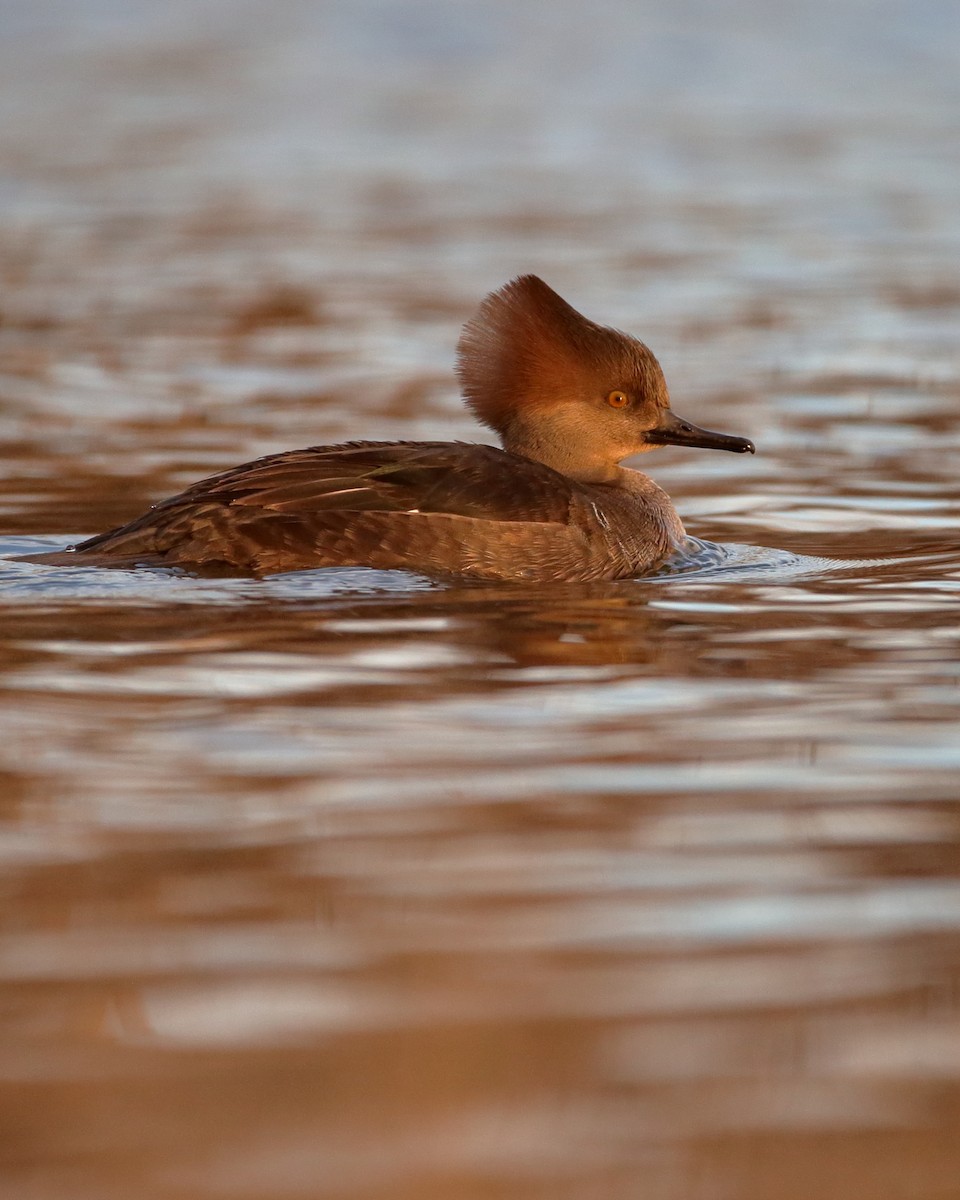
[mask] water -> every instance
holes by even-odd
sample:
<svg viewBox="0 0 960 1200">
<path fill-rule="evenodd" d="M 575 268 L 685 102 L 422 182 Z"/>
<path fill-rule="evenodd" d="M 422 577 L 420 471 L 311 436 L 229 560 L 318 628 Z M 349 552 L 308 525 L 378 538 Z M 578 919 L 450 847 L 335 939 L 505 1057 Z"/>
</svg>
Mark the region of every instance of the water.
<svg viewBox="0 0 960 1200">
<path fill-rule="evenodd" d="M 326 1197 L 365 1200 L 794 1200 L 826 1195 L 947 1200 L 960 1195 L 960 619 L 960 463 L 958 13 L 951 3 L 813 3 L 791 11 L 751 3 L 508 5 L 230 3 L 32 2 L 0 16 L 0 865 L 0 1173 L 4 1193 L 39 1200 Z M 319 570 L 260 580 L 200 579 L 172 571 L 51 570 L 12 558 L 108 528 L 204 474 L 277 449 L 356 437 L 476 438 L 450 373 L 458 327 L 484 293 L 525 269 L 536 271 L 587 314 L 639 333 L 662 359 L 678 413 L 755 440 L 756 458 L 667 449 L 642 461 L 674 497 L 693 538 L 688 556 L 648 579 L 549 587 L 453 586 L 401 573 Z"/>
</svg>

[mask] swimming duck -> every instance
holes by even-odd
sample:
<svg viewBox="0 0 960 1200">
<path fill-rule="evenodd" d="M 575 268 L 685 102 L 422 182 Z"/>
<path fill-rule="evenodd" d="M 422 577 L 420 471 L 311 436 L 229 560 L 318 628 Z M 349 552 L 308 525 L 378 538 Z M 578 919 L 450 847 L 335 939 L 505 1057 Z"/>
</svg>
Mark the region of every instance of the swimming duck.
<svg viewBox="0 0 960 1200">
<path fill-rule="evenodd" d="M 33 561 L 78 566 L 176 565 L 258 575 L 328 566 L 356 565 L 489 580 L 570 581 L 607 580 L 650 572 L 684 542 L 684 528 L 668 494 L 645 474 L 620 466 L 623 459 L 667 444 L 754 453 L 749 439 L 701 429 L 673 414 L 661 366 L 649 348 L 638 339 L 585 318 L 538 277 L 524 274 L 487 296 L 464 328 L 458 345 L 457 373 L 465 402 L 479 420 L 497 433 L 503 447 L 455 442 L 352 442 L 273 454 L 204 479 L 123 526 L 91 538 L 64 552 L 33 556 Z"/>
</svg>

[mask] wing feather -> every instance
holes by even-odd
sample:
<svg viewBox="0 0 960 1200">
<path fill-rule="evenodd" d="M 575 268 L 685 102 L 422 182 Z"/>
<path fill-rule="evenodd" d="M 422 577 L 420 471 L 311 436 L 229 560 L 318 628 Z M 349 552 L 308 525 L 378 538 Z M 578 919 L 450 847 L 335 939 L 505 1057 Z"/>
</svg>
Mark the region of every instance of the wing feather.
<svg viewBox="0 0 960 1200">
<path fill-rule="evenodd" d="M 303 515 L 328 511 L 441 513 L 498 521 L 567 522 L 569 515 L 570 481 L 549 468 L 489 446 L 452 443 L 355 443 L 337 447 L 318 447 L 269 457 L 204 480 L 155 507 L 154 514 L 203 502 Z"/>
</svg>

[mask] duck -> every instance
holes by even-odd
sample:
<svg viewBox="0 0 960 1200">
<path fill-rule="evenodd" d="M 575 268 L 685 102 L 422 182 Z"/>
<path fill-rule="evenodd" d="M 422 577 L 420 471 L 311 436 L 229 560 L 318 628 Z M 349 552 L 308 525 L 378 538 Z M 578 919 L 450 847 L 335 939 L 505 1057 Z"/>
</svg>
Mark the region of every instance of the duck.
<svg viewBox="0 0 960 1200">
<path fill-rule="evenodd" d="M 325 567 L 360 566 L 385 570 L 400 569 L 428 576 L 495 581 L 568 582 L 606 581 L 648 574 L 681 548 L 687 539 L 682 521 L 667 493 L 645 473 L 621 465 L 624 459 L 670 445 L 754 454 L 751 440 L 698 427 L 673 413 L 663 371 L 651 350 L 638 338 L 586 318 L 537 276 L 524 273 L 487 295 L 463 328 L 457 348 L 456 371 L 464 401 L 476 418 L 499 436 L 500 445 L 435 441 L 356 441 L 271 454 L 201 480 L 125 524 L 58 552 L 30 556 L 33 561 L 59 566 L 160 567 L 260 576 Z"/>
</svg>

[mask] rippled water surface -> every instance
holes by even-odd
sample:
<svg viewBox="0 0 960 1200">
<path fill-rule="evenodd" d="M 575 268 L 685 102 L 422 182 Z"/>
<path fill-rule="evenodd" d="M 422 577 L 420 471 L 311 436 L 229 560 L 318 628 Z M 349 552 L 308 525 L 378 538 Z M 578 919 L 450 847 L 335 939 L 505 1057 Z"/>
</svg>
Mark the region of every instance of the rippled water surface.
<svg viewBox="0 0 960 1200">
<path fill-rule="evenodd" d="M 33 0 L 0 13 L 0 866 L 0 1191 L 31 1200 L 198 1200 L 217 1197 L 430 1200 L 956 1200 L 960 1195 L 960 76 L 960 9 L 948 1 L 760 5 L 756 0 L 445 5 L 412 0 L 342 4 Z M 687 559 L 649 579 L 559 587 L 454 586 L 400 573 L 320 570 L 261 580 L 198 579 L 171 571 L 55 570 L 14 559 L 110 527 L 202 475 L 272 450 L 353 437 L 476 438 L 450 370 L 459 326 L 484 292 L 532 269 L 590 316 L 639 333 L 662 359 L 678 413 L 756 440 L 756 458 L 667 449 L 644 459 L 697 538 Z"/>
</svg>

